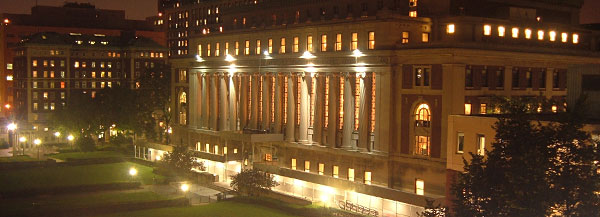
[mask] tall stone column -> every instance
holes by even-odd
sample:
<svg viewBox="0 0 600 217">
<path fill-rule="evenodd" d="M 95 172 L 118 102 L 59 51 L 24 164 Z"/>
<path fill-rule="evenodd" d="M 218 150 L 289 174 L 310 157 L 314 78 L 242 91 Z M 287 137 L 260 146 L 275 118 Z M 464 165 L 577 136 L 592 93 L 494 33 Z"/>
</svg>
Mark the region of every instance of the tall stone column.
<svg viewBox="0 0 600 217">
<path fill-rule="evenodd" d="M 283 88 L 284 86 L 283 81 L 284 83 L 283 77 L 278 75 L 279 74 L 275 74 L 275 105 L 275 114 L 274 133 L 278 133 L 276 134 L 282 133 L 283 115 Z"/>
<path fill-rule="evenodd" d="M 228 120 L 229 118 L 228 105 L 227 88 L 227 84 L 226 75 L 222 73 L 219 76 L 220 85 L 219 86 L 219 131 L 225 131 L 229 130 Z"/>
<path fill-rule="evenodd" d="M 339 88 L 339 77 L 332 74 L 329 77 L 329 101 L 328 112 L 327 143 L 327 147 L 338 147 L 337 139 L 339 112 L 338 108 L 339 106 L 340 89 Z"/>
<path fill-rule="evenodd" d="M 236 81 L 237 77 L 233 75 L 229 75 L 231 76 L 228 76 L 229 90 L 229 130 L 235 131 L 239 130 L 237 129 L 238 123 L 237 125 L 238 117 L 238 112 L 237 91 L 237 83 Z"/>
<path fill-rule="evenodd" d="M 344 102 L 343 109 L 344 115 L 343 119 L 344 123 L 343 122 L 342 137 L 342 148 L 352 150 L 356 150 L 356 145 L 352 139 L 352 135 L 354 131 L 354 122 L 355 94 L 356 90 L 355 86 L 355 78 L 354 74 L 346 73 L 344 76 Z"/>
<path fill-rule="evenodd" d="M 196 111 L 197 107 L 197 87 L 196 82 L 197 84 L 196 76 L 190 72 L 188 82 L 188 98 L 187 102 L 188 108 L 188 115 L 189 119 L 188 126 L 191 129 L 196 128 L 196 119 L 197 115 Z"/>
<path fill-rule="evenodd" d="M 295 89 L 294 87 L 296 86 L 293 78 L 293 74 L 289 72 L 289 75 L 286 82 L 287 82 L 288 86 L 287 103 L 287 116 L 286 133 L 285 137 L 286 141 L 293 142 L 295 141 L 295 121 L 296 123 L 295 106 L 296 102 L 295 101 Z"/>
<path fill-rule="evenodd" d="M 218 91 L 217 86 L 218 88 L 217 82 L 218 76 L 217 78 L 216 74 L 212 74 L 209 78 L 210 78 L 211 87 L 209 91 L 211 96 L 209 104 L 210 108 L 209 116 L 210 120 L 210 129 L 215 131 L 218 130 L 218 97 L 217 93 Z"/>
<path fill-rule="evenodd" d="M 315 112 L 314 116 L 313 133 L 314 131 L 313 137 L 313 141 L 319 143 L 323 146 L 326 142 L 322 140 L 324 132 L 323 133 L 324 127 L 324 105 L 325 83 L 325 78 L 322 76 L 316 76 L 312 79 L 316 79 L 315 95 L 314 112 Z"/>
<path fill-rule="evenodd" d="M 369 73 L 363 78 L 356 78 L 360 80 L 360 100 L 359 123 L 359 136 L 358 147 L 360 151 L 371 151 L 370 139 L 371 135 L 370 131 L 371 125 L 371 114 L 372 92 L 372 78 L 370 74 L 373 73 Z"/>
<path fill-rule="evenodd" d="M 242 129 L 248 127 L 248 118 L 249 112 L 248 108 L 249 98 L 249 76 L 245 75 L 244 75 L 240 77 L 241 86 L 241 90 L 239 90 L 240 97 L 239 108 L 240 106 L 239 112 L 240 126 Z"/>
<path fill-rule="evenodd" d="M 311 75 L 303 73 L 298 75 L 297 79 L 299 79 L 299 87 L 297 87 L 300 94 L 299 101 L 300 99 L 300 109 L 299 128 L 298 132 L 299 134 L 298 138 L 299 142 L 308 142 L 308 130 L 310 114 L 309 113 L 309 104 L 310 106 L 309 99 L 310 101 L 308 86 L 307 82 Z"/>
<path fill-rule="evenodd" d="M 202 84 L 201 88 L 202 90 L 201 96 L 202 94 L 201 103 L 202 111 L 201 115 L 202 123 L 202 128 L 205 129 L 209 128 L 209 108 L 208 98 L 209 98 L 207 85 L 208 85 L 207 79 L 208 79 L 206 75 L 201 75 L 201 80 Z"/>
<path fill-rule="evenodd" d="M 251 86 L 252 84 L 251 91 L 251 104 L 251 113 L 250 128 L 253 129 L 258 129 L 258 107 L 259 99 L 258 101 L 259 81 L 260 77 L 253 74 L 251 76 Z"/>
<path fill-rule="evenodd" d="M 261 75 L 263 80 L 262 84 L 262 114 L 259 114 L 262 116 L 261 127 L 262 130 L 269 130 L 270 128 L 271 112 L 270 114 L 271 102 L 271 81 L 270 76 L 265 75 Z"/>
</svg>

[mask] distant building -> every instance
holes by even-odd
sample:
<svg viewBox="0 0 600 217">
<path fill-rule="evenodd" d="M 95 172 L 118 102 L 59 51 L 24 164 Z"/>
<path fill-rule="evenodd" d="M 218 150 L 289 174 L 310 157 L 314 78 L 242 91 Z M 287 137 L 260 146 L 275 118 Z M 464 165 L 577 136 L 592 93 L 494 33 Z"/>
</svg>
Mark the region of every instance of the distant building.
<svg viewBox="0 0 600 217">
<path fill-rule="evenodd" d="M 40 130 L 48 130 L 47 120 L 54 111 L 65 108 L 70 92 L 79 91 L 89 94 L 92 98 L 98 90 L 118 85 L 125 85 L 131 88 L 137 88 L 137 79 L 144 75 L 166 76 L 169 69 L 167 63 L 166 48 L 152 40 L 148 38 L 126 34 L 119 36 L 109 36 L 97 34 L 91 35 L 74 33 L 64 34 L 49 32 L 35 34 L 24 39 L 12 49 L 15 51 L 14 66 L 14 73 L 15 119 L 19 120 Z"/>
<path fill-rule="evenodd" d="M 584 97 L 585 101 L 583 105 L 587 111 L 587 113 L 591 118 L 600 119 L 600 64 L 590 64 L 588 65 L 574 65 L 569 68 L 569 73 L 567 77 L 567 88 L 568 86 L 567 100 L 568 104 L 574 105 L 582 97 Z"/>
<path fill-rule="evenodd" d="M 40 32 L 54 32 L 66 34 L 70 33 L 83 34 L 99 34 L 109 36 L 120 36 L 123 31 L 129 32 L 134 35 L 149 38 L 162 45 L 166 43 L 165 32 L 156 31 L 154 26 L 150 22 L 141 20 L 130 20 L 125 18 L 125 11 L 121 10 L 115 10 L 97 9 L 93 5 L 86 3 L 66 3 L 63 7 L 45 6 L 36 6 L 31 8 L 31 14 L 14 14 L 6 13 L 0 14 L 0 106 L 0 117 L 8 114 L 5 110 L 4 104 L 8 104 L 12 105 L 14 100 L 11 88 L 14 84 L 13 80 L 14 76 L 13 72 L 14 66 L 13 58 L 15 55 L 14 47 L 25 37 Z"/>
</svg>

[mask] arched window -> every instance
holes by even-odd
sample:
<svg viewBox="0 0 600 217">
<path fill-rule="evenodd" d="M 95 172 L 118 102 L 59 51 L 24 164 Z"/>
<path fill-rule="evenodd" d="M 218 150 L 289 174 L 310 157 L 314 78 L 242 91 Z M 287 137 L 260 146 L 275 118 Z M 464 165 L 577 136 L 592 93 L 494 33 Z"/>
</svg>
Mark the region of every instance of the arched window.
<svg viewBox="0 0 600 217">
<path fill-rule="evenodd" d="M 179 103 L 181 104 L 185 104 L 187 101 L 186 92 L 182 92 L 180 95 L 179 99 Z"/>
<path fill-rule="evenodd" d="M 421 127 L 430 127 L 430 125 L 431 113 L 428 105 L 426 104 L 420 104 L 417 108 L 415 113 L 415 117 L 416 125 L 414 126 Z"/>
</svg>

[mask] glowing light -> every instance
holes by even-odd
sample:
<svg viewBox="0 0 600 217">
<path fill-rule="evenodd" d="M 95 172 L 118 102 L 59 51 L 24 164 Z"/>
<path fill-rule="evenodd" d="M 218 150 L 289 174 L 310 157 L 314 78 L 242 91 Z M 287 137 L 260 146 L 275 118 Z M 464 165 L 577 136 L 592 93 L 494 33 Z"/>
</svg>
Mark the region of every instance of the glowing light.
<svg viewBox="0 0 600 217">
<path fill-rule="evenodd" d="M 190 186 L 189 185 L 184 183 L 184 184 L 181 185 L 180 188 L 183 192 L 185 192 L 189 191 Z"/>
<path fill-rule="evenodd" d="M 10 104 L 6 104 L 4 107 L 7 109 L 10 109 L 11 107 L 11 105 Z"/>
<path fill-rule="evenodd" d="M 365 56 L 360 50 L 356 49 L 352 52 L 352 56 L 357 58 L 360 57 Z"/>
<path fill-rule="evenodd" d="M 527 39 L 531 39 L 532 31 L 531 29 L 525 29 L 525 38 Z"/>
<path fill-rule="evenodd" d="M 169 134 L 172 134 L 172 129 L 170 126 L 167 131 Z"/>
<path fill-rule="evenodd" d="M 7 125 L 7 129 L 10 131 L 15 131 L 17 129 L 17 125 L 15 123 L 11 123 Z"/>
<path fill-rule="evenodd" d="M 504 26 L 499 26 L 498 29 L 498 36 L 500 37 L 504 37 L 505 35 L 505 31 L 506 31 Z"/>
<path fill-rule="evenodd" d="M 265 57 L 265 59 L 272 59 L 272 58 L 267 50 L 266 49 L 263 53 L 263 54 Z"/>
<path fill-rule="evenodd" d="M 317 57 L 315 56 L 311 53 L 309 51 L 305 51 L 301 57 L 300 55 L 300 58 L 305 59 L 312 59 Z"/>
<path fill-rule="evenodd" d="M 164 14 L 159 12 L 158 15 L 160 17 L 164 16 L 162 15 Z"/>
<path fill-rule="evenodd" d="M 302 187 L 304 186 L 304 182 L 302 180 L 294 179 L 293 184 L 297 187 Z"/>
<path fill-rule="evenodd" d="M 318 72 L 317 71 L 317 69 L 313 66 L 316 66 L 312 63 L 309 63 L 305 69 L 305 71 L 311 73 L 311 76 L 314 77 L 314 73 Z"/>
<path fill-rule="evenodd" d="M 229 66 L 229 70 L 228 70 L 230 74 L 230 76 L 233 76 L 237 71 L 237 66 L 234 64 L 230 64 Z"/>
<path fill-rule="evenodd" d="M 39 139 L 35 139 L 34 142 L 35 145 L 39 145 L 43 142 Z"/>
<path fill-rule="evenodd" d="M 196 61 L 199 62 L 204 62 L 205 61 L 201 56 L 197 55 L 196 56 Z"/>
<path fill-rule="evenodd" d="M 333 188 L 328 186 L 320 186 L 320 190 L 324 193 L 331 195 L 335 194 L 336 192 L 337 191 Z"/>
<path fill-rule="evenodd" d="M 572 39 L 573 40 L 573 44 L 578 44 L 579 42 L 579 35 L 577 34 L 573 34 Z"/>
<path fill-rule="evenodd" d="M 136 170 L 138 169 L 136 169 L 132 167 L 132 168 L 129 169 L 129 175 L 134 176 L 136 175 L 138 171 Z"/>
<path fill-rule="evenodd" d="M 325 202 L 329 201 L 329 196 L 328 195 L 324 195 L 324 194 L 320 196 L 320 200 L 323 202 Z"/>
<path fill-rule="evenodd" d="M 13 81 L 13 76 L 11 75 L 7 75 L 6 80 L 9 81 Z"/>
<path fill-rule="evenodd" d="M 22 143 L 27 141 L 28 140 L 24 137 L 20 137 L 19 139 L 20 143 L 21 141 Z"/>
<path fill-rule="evenodd" d="M 10 21 L 8 18 L 4 19 L 3 23 L 4 22 L 6 24 L 10 23 Z"/>
<path fill-rule="evenodd" d="M 564 31 L 561 35 L 561 41 L 564 43 L 568 42 L 568 34 L 565 32 Z"/>
<path fill-rule="evenodd" d="M 356 65 L 355 70 L 358 74 L 357 73 L 357 77 L 365 77 L 366 68 L 364 63 L 359 63 L 357 64 Z"/>
<path fill-rule="evenodd" d="M 60 137 L 61 133 L 59 132 L 55 132 L 54 135 L 56 137 Z"/>
<path fill-rule="evenodd" d="M 68 135 L 67 138 L 68 141 L 73 141 L 74 140 L 74 136 L 72 135 Z"/>
<path fill-rule="evenodd" d="M 515 27 L 513 27 L 512 30 L 512 37 L 514 38 L 518 38 L 519 36 L 519 28 Z"/>
<path fill-rule="evenodd" d="M 538 30 L 538 34 L 537 32 L 538 36 L 538 40 L 544 40 L 544 31 L 542 30 Z"/>
<path fill-rule="evenodd" d="M 230 62 L 232 62 L 236 60 L 234 57 L 229 54 L 227 54 L 225 60 L 225 61 Z"/>
<path fill-rule="evenodd" d="M 455 33 L 455 25 L 453 24 L 448 24 L 447 27 L 447 33 L 450 34 L 451 34 Z"/>
<path fill-rule="evenodd" d="M 486 36 L 490 36 L 491 34 L 491 25 L 484 25 L 483 31 L 484 29 L 484 35 Z"/>
<path fill-rule="evenodd" d="M 550 31 L 549 33 L 550 41 L 555 41 L 556 39 L 556 32 L 554 31 Z"/>
</svg>

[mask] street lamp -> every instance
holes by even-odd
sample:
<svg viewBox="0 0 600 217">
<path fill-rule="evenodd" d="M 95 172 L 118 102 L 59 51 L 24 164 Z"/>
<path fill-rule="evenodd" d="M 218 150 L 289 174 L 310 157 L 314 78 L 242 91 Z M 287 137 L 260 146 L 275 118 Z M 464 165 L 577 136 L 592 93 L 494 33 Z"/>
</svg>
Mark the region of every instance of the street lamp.
<svg viewBox="0 0 600 217">
<path fill-rule="evenodd" d="M 128 172 L 130 176 L 131 180 L 132 182 L 135 176 L 136 176 L 138 172 L 136 168 L 132 167 L 131 167 Z"/>
<path fill-rule="evenodd" d="M 37 155 L 38 161 L 40 157 L 39 156 L 39 149 L 42 142 L 40 139 L 36 139 L 35 138 L 34 143 L 37 147 Z"/>
<path fill-rule="evenodd" d="M 14 122 L 9 124 L 8 123 L 7 127 L 9 139 L 9 144 L 12 148 L 13 153 L 13 157 L 15 154 L 15 147 L 14 143 L 15 137 L 14 137 L 16 129 L 17 129 L 17 126 Z"/>
<path fill-rule="evenodd" d="M 67 139 L 71 145 L 72 147 L 73 145 L 74 136 L 71 134 L 67 136 Z"/>
<path fill-rule="evenodd" d="M 189 191 L 190 186 L 186 183 L 182 183 L 184 184 L 181 184 L 180 189 L 184 194 L 184 196 L 186 196 L 188 191 Z"/>
<path fill-rule="evenodd" d="M 17 125 L 15 123 L 11 123 L 7 125 L 7 129 L 10 131 L 15 131 L 17 129 Z"/>
</svg>

